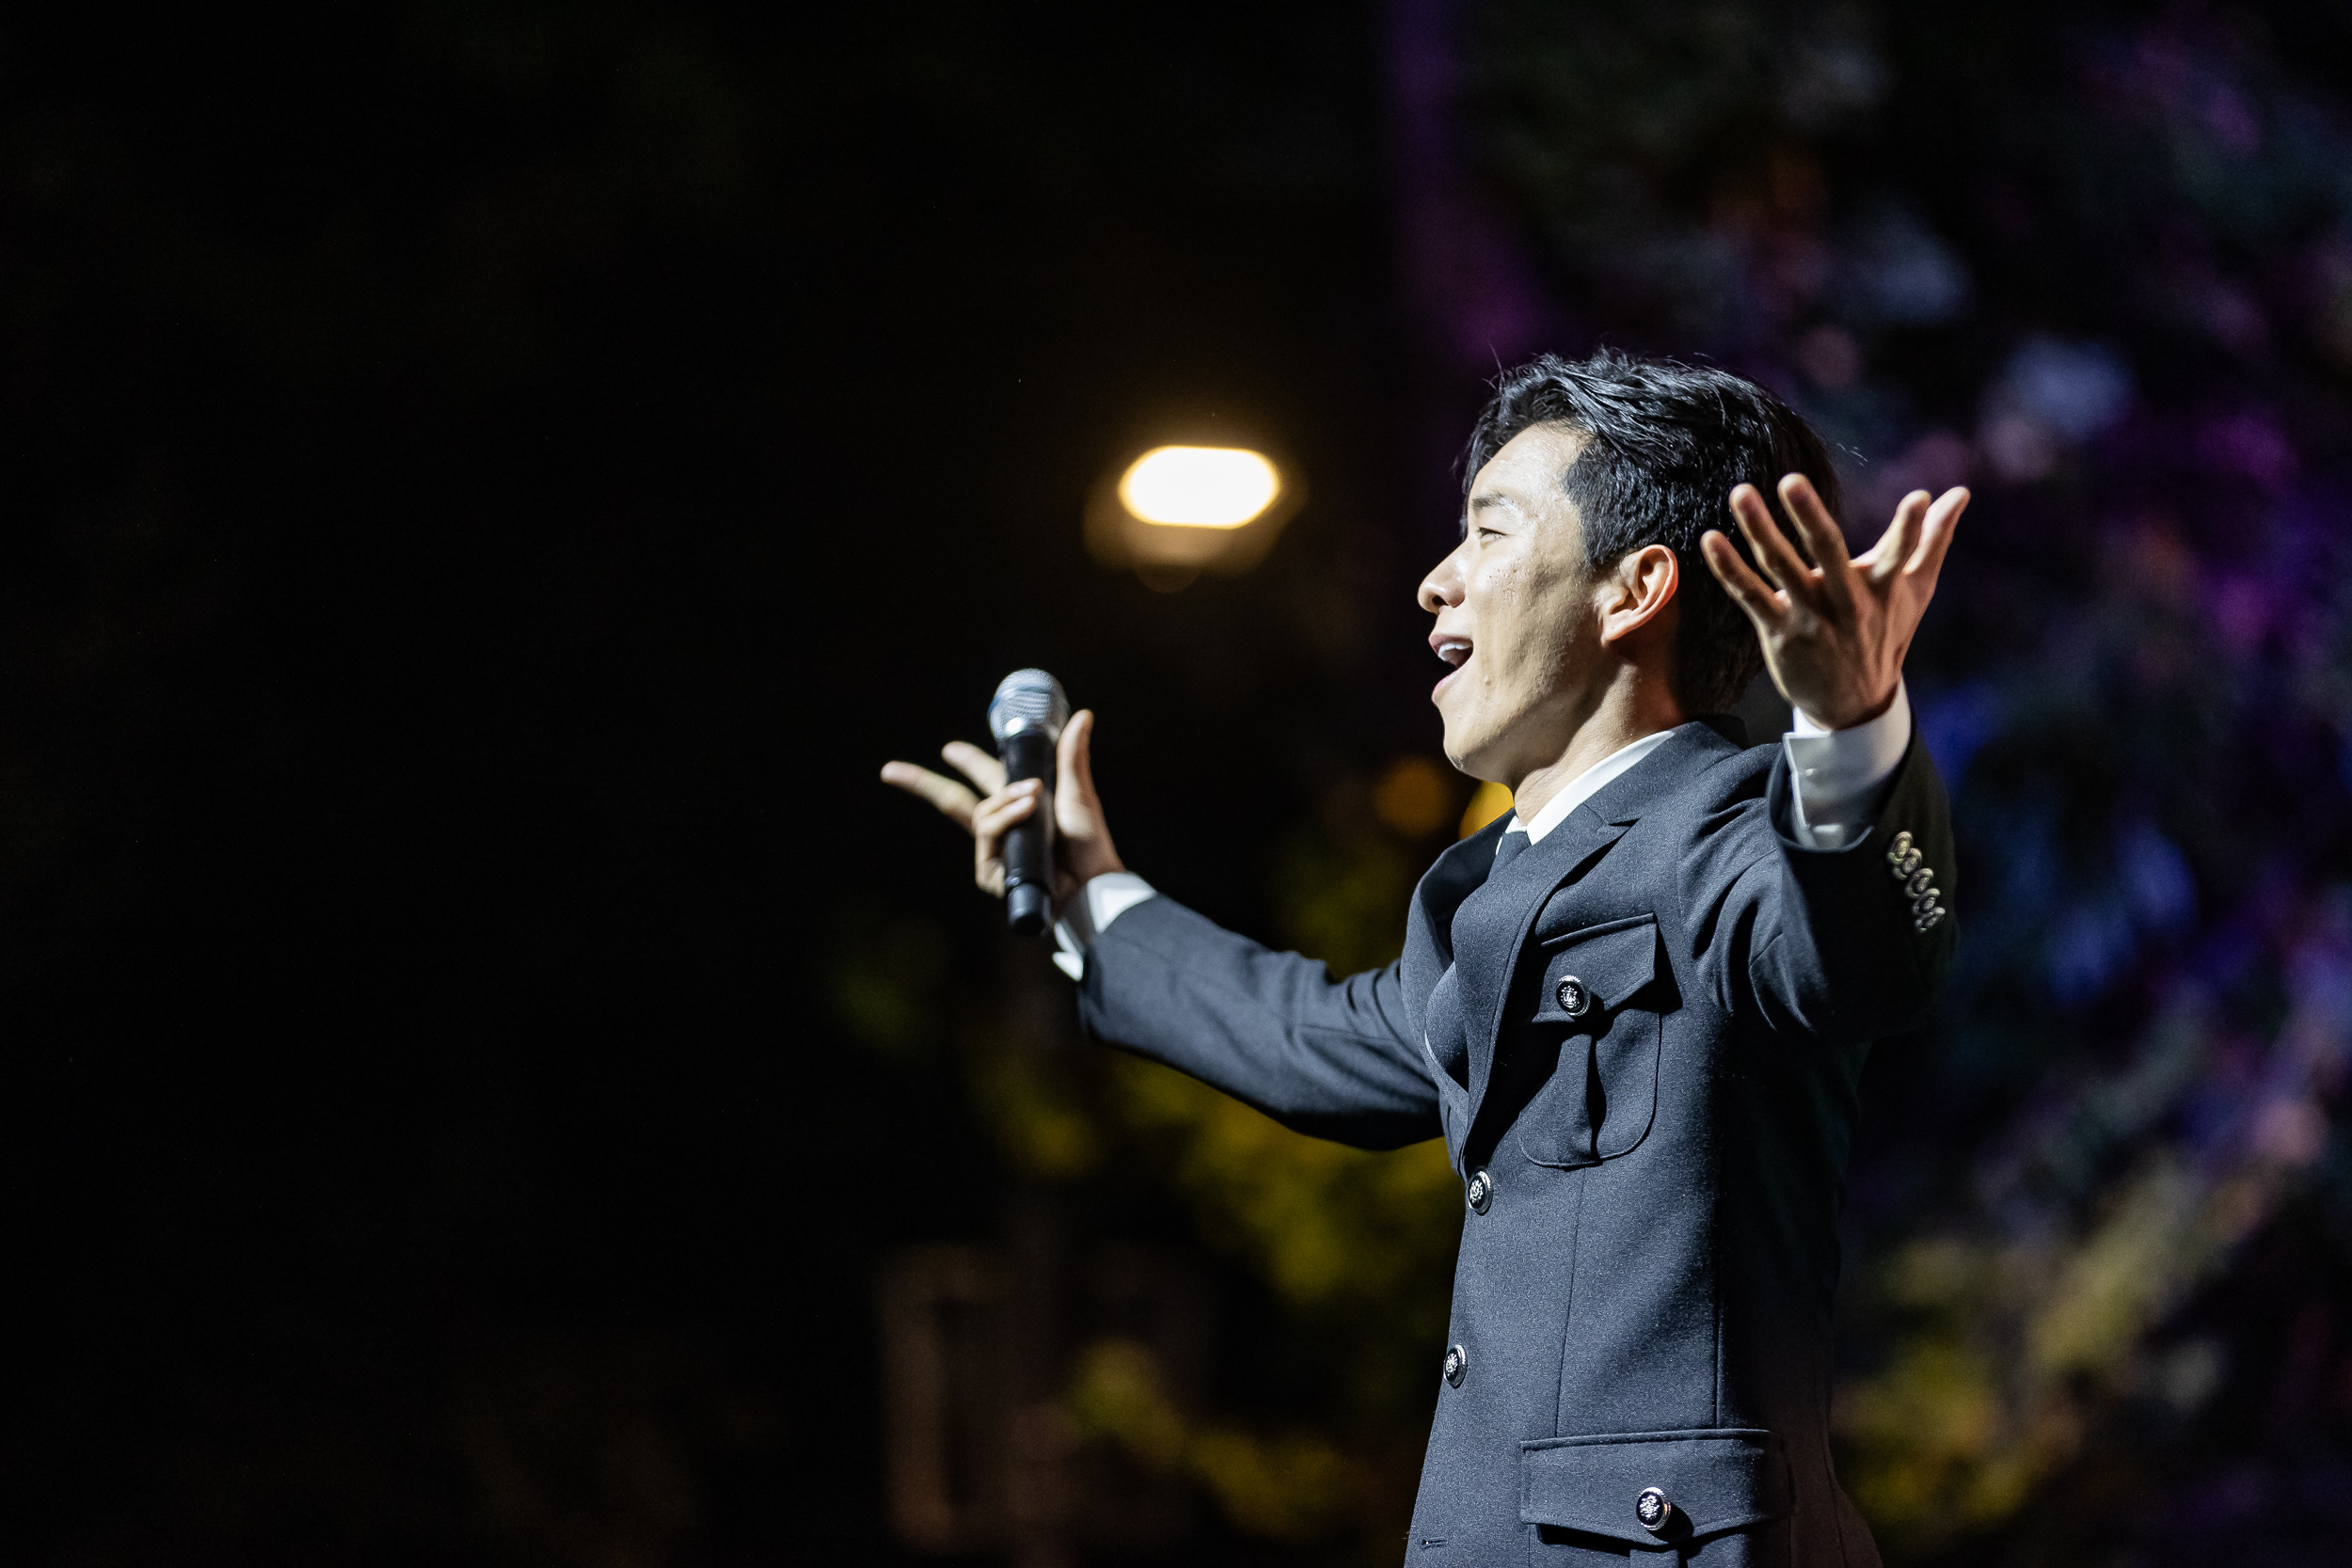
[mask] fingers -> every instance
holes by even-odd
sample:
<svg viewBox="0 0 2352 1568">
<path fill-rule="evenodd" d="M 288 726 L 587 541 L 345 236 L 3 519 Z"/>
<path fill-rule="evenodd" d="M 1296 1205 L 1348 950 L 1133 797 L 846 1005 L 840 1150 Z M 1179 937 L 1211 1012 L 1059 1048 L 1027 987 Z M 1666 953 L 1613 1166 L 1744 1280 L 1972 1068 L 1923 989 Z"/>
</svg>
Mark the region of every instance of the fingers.
<svg viewBox="0 0 2352 1568">
<path fill-rule="evenodd" d="M 995 896 L 1004 893 L 1003 839 L 1011 829 L 1034 817 L 1049 797 L 1043 781 L 1033 779 L 1007 784 L 1002 762 L 976 746 L 957 741 L 943 748 L 943 756 L 985 791 L 984 795 L 942 774 L 899 760 L 886 764 L 880 774 L 884 782 L 923 799 L 974 834 L 975 880 L 982 890 Z M 1089 863 L 1096 870 L 1120 868 L 1102 825 L 1090 768 L 1091 713 L 1082 712 L 1065 729 L 1060 745 L 1060 774 L 1071 785 L 1059 794 L 1057 816 L 1065 822 L 1087 829 Z M 1069 873 L 1057 878 L 1057 887 Z"/>
<path fill-rule="evenodd" d="M 976 884 L 993 896 L 1004 893 L 1003 838 L 1009 830 L 1035 814 L 1045 795 L 1041 781 L 1030 780 L 1018 782 L 1003 792 L 980 800 L 973 819 Z"/>
<path fill-rule="evenodd" d="M 1091 772 L 1091 741 L 1096 719 L 1090 710 L 1080 710 L 1066 726 L 1060 740 L 1058 761 L 1059 784 L 1055 795 L 1058 849 L 1069 871 L 1080 884 L 1095 876 L 1122 869 Z"/>
<path fill-rule="evenodd" d="M 1073 716 L 1065 727 L 1058 742 L 1057 766 L 1061 793 L 1074 797 L 1090 804 L 1096 791 L 1090 770 L 1090 741 L 1095 718 L 1090 710 L 1082 709 Z"/>
<path fill-rule="evenodd" d="M 1855 559 L 1855 565 L 1867 567 L 1873 583 L 1882 583 L 1904 569 L 1915 546 L 1930 499 L 1926 491 L 1915 491 L 1900 499 L 1888 528 L 1869 550 Z"/>
<path fill-rule="evenodd" d="M 1055 796 L 1057 824 L 1064 835 L 1083 837 L 1093 832 L 1101 821 L 1100 805 L 1091 773 L 1090 746 L 1094 717 L 1090 710 L 1079 710 L 1066 725 L 1059 739 L 1057 754 L 1057 785 Z"/>
<path fill-rule="evenodd" d="M 1947 552 L 1959 520 L 1973 497 L 1965 487 L 1952 487 L 1927 509 L 1916 549 L 1903 567 L 1905 573 L 1915 578 L 1923 578 L 1931 585 Z"/>
<path fill-rule="evenodd" d="M 1017 783 L 1002 793 L 993 795 L 978 802 L 972 818 L 972 830 L 982 849 L 984 858 L 993 859 L 1005 832 L 1034 815 L 1043 795 L 1041 781 L 1028 780 Z"/>
<path fill-rule="evenodd" d="M 1835 604 L 1842 606 L 1850 599 L 1849 571 L 1850 560 L 1841 529 L 1826 508 L 1809 479 L 1801 473 L 1786 474 L 1778 484 L 1779 497 L 1816 562 L 1821 592 Z"/>
<path fill-rule="evenodd" d="M 1801 597 L 1811 603 L 1818 595 L 1814 574 L 1781 532 L 1759 491 L 1752 484 L 1743 483 L 1734 488 L 1730 499 L 1731 509 L 1762 570 L 1779 589 L 1795 598 Z"/>
<path fill-rule="evenodd" d="M 1776 626 L 1786 611 L 1780 597 L 1741 559 L 1726 535 L 1720 531 L 1709 530 L 1701 537 L 1700 549 L 1709 568 L 1734 602 L 1751 617 L 1760 630 Z"/>
<path fill-rule="evenodd" d="M 1004 789 L 1006 775 L 1002 762 L 979 747 L 961 741 L 947 743 L 942 750 L 943 758 L 972 781 L 982 794 L 993 795 Z"/>
<path fill-rule="evenodd" d="M 886 764 L 880 773 L 882 781 L 924 800 L 969 832 L 973 827 L 975 811 L 980 798 L 964 785 L 939 774 L 909 763 L 894 761 Z"/>
</svg>

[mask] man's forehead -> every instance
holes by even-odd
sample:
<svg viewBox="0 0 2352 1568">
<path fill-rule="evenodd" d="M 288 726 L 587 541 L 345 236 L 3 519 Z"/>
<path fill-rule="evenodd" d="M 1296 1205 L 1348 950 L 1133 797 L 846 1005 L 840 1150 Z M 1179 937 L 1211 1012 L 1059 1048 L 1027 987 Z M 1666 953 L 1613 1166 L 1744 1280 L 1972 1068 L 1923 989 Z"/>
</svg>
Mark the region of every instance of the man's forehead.
<svg viewBox="0 0 2352 1568">
<path fill-rule="evenodd" d="M 1588 433 L 1565 422 L 1528 426 L 1499 449 L 1474 475 L 1468 498 L 1469 511 L 1495 505 L 1525 504 L 1528 500 L 1558 495 L 1560 481 L 1589 442 Z"/>
</svg>

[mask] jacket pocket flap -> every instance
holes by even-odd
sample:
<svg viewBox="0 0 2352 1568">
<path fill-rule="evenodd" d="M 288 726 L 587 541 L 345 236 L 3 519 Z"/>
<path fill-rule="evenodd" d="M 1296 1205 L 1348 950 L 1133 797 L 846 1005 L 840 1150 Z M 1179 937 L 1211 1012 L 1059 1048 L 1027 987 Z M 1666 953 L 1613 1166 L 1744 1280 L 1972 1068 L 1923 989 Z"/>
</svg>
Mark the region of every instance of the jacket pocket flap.
<svg viewBox="0 0 2352 1568">
<path fill-rule="evenodd" d="M 1758 1429 L 1708 1429 L 1659 1433 L 1544 1439 L 1522 1443 L 1522 1520 L 1650 1547 L 1740 1528 L 1782 1516 L 1793 1506 L 1786 1452 L 1771 1432 Z M 1642 1498 L 1654 1488 L 1671 1507 L 1653 1528 L 1644 1522 Z"/>
<path fill-rule="evenodd" d="M 1539 942 L 1544 969 L 1534 1022 L 1585 1025 L 1604 1017 L 1655 980 L 1659 972 L 1657 926 L 1653 916 L 1644 915 L 1560 934 Z"/>
</svg>

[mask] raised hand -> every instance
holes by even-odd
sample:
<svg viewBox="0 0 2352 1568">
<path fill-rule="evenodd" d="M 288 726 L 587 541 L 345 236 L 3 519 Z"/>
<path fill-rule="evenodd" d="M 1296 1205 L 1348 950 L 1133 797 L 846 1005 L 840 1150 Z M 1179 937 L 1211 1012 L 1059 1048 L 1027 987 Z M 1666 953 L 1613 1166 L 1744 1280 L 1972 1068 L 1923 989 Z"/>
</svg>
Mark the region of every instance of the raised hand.
<svg viewBox="0 0 2352 1568">
<path fill-rule="evenodd" d="M 943 747 L 943 758 L 970 780 L 977 790 L 942 774 L 905 762 L 892 761 L 882 768 L 882 780 L 923 799 L 974 835 L 975 881 L 985 893 L 1001 897 L 1004 892 L 1003 837 L 1009 830 L 1033 815 L 1045 792 L 1041 781 L 1028 780 L 1008 785 L 1000 761 L 977 746 L 957 740 Z M 1057 748 L 1057 787 L 1054 795 L 1056 859 L 1054 902 L 1057 910 L 1093 876 L 1124 869 L 1113 846 L 1091 773 L 1090 743 L 1095 715 L 1081 709 L 1064 728 Z"/>
<path fill-rule="evenodd" d="M 1773 683 L 1788 701 L 1828 729 L 1849 728 L 1883 714 L 1895 698 L 1910 642 L 1934 592 L 1938 573 L 1970 493 L 1957 486 L 1931 501 L 1926 490 L 1903 498 L 1885 534 L 1865 554 L 1849 559 L 1842 533 L 1807 478 L 1790 473 L 1778 483 L 1779 497 L 1818 565 L 1809 566 L 1776 526 L 1770 508 L 1754 484 L 1734 488 L 1729 507 L 1770 583 L 1748 566 L 1722 531 L 1708 531 L 1700 544 L 1709 568 L 1755 625 Z"/>
</svg>

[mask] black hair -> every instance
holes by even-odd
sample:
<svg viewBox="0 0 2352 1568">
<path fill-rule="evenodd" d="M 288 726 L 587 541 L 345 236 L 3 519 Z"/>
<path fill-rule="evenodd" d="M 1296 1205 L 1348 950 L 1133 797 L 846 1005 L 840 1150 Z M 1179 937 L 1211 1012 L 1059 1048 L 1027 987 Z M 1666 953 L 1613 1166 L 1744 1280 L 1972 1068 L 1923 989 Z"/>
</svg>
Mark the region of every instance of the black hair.
<svg viewBox="0 0 2352 1568">
<path fill-rule="evenodd" d="M 1678 558 L 1680 609 L 1673 683 L 1680 705 L 1693 715 L 1728 710 L 1763 666 L 1762 651 L 1747 616 L 1728 598 L 1699 553 L 1699 538 L 1710 528 L 1723 528 L 1745 559 L 1749 554 L 1726 510 L 1729 492 L 1744 481 L 1772 499 L 1778 479 L 1793 471 L 1807 475 L 1834 516 L 1840 507 L 1838 483 L 1826 446 L 1804 420 L 1771 392 L 1726 372 L 1668 360 L 1637 359 L 1607 350 L 1574 363 L 1548 354 L 1502 373 L 1474 427 L 1465 456 L 1465 495 L 1479 470 L 1514 436 L 1533 426 L 1557 424 L 1582 434 L 1587 442 L 1563 477 L 1564 488 L 1580 511 L 1588 564 L 1598 570 L 1648 545 L 1666 545 Z"/>
</svg>

